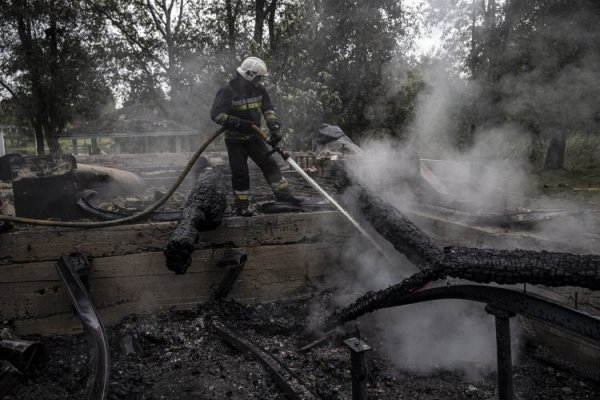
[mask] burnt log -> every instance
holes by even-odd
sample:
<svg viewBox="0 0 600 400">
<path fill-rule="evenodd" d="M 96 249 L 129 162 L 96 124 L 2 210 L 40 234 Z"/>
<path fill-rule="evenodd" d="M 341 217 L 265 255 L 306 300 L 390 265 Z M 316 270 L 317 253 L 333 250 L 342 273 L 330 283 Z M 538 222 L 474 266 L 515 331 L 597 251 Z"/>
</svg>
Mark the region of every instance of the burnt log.
<svg viewBox="0 0 600 400">
<path fill-rule="evenodd" d="M 543 251 L 482 249 L 458 247 L 446 247 L 444 253 L 443 263 L 440 267 L 446 275 L 481 283 L 493 282 L 501 284 L 515 284 L 520 283 L 539 284 L 547 286 L 575 286 L 595 290 L 600 290 L 600 255 L 581 255 L 568 253 Z"/>
<path fill-rule="evenodd" d="M 369 220 L 373 227 L 401 253 L 405 255 L 411 262 L 421 269 L 429 267 L 433 267 L 441 260 L 444 255 L 441 249 L 437 247 L 425 233 L 394 207 L 375 195 L 371 194 L 365 189 L 357 185 L 357 196 L 360 208 L 365 217 Z"/>
<path fill-rule="evenodd" d="M 226 206 L 226 201 L 223 175 L 221 171 L 214 168 L 209 168 L 200 172 L 193 188 L 186 202 L 179 221 L 163 251 L 166 258 L 167 268 L 178 274 L 185 274 L 191 263 L 191 257 L 198 239 L 198 232 L 214 229 L 220 225 Z"/>
<path fill-rule="evenodd" d="M 429 268 L 427 268 L 406 278 L 400 283 L 376 292 L 370 291 L 366 293 L 351 304 L 336 312 L 327 317 L 324 326 L 324 330 L 330 330 L 337 326 L 356 319 L 361 316 L 389 306 L 394 299 L 406 295 L 423 288 L 431 282 L 445 278 L 444 274 Z"/>
<path fill-rule="evenodd" d="M 547 286 L 574 286 L 596 290 L 600 289 L 600 255 L 578 255 L 569 253 L 526 250 L 504 250 L 449 247 L 442 251 L 434 245 L 431 239 L 398 210 L 381 199 L 361 188 L 359 196 L 362 211 L 374 228 L 400 252 L 404 254 L 416 265 L 421 268 L 432 268 L 442 274 L 479 283 L 515 284 L 520 283 L 539 284 Z"/>
<path fill-rule="evenodd" d="M 373 227 L 400 252 L 406 255 L 409 260 L 422 270 L 399 283 L 377 292 L 368 292 L 349 305 L 327 317 L 324 326 L 327 330 L 376 310 L 391 306 L 395 299 L 407 295 L 424 287 L 429 283 L 449 276 L 481 283 L 517 284 L 521 283 L 538 284 L 548 286 L 574 286 L 596 290 L 600 290 L 600 255 L 581 255 L 558 252 L 523 250 L 505 250 L 456 247 L 446 247 L 443 251 L 434 245 L 430 238 L 398 210 L 356 184 L 360 208 Z"/>
</svg>

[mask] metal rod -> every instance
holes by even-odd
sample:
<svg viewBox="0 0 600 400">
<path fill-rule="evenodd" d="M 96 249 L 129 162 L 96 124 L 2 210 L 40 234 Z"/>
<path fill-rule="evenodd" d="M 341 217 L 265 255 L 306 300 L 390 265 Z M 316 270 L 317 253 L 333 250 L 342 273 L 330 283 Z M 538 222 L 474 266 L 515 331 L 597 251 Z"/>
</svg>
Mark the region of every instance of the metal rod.
<svg viewBox="0 0 600 400">
<path fill-rule="evenodd" d="M 510 324 L 510 319 L 514 314 L 497 308 L 492 306 L 488 305 L 485 310 L 495 317 L 497 354 L 497 370 L 498 392 L 498 400 L 513 400 L 512 362 L 511 349 Z"/>
<path fill-rule="evenodd" d="M 366 351 L 371 350 L 371 347 L 363 341 L 357 338 L 351 338 L 344 341 L 345 344 L 349 347 L 351 355 L 351 360 L 352 396 L 352 400 L 367 400 L 367 380 L 368 376 L 365 356 Z"/>
</svg>

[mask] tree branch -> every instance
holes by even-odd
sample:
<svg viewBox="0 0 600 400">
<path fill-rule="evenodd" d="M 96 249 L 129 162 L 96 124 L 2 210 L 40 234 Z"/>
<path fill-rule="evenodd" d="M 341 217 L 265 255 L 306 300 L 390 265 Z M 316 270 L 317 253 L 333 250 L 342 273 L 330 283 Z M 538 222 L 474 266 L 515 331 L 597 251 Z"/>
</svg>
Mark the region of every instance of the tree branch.
<svg viewBox="0 0 600 400">
<path fill-rule="evenodd" d="M 107 18 L 125 37 L 129 43 L 133 48 L 133 45 L 137 46 L 139 50 L 143 52 L 151 58 L 157 63 L 166 71 L 168 70 L 168 66 L 158 57 L 155 56 L 150 49 L 138 40 L 134 35 L 129 32 L 122 22 L 117 19 L 113 16 L 101 6 L 97 4 L 92 0 L 85 0 L 91 7 L 95 9 Z"/>
<path fill-rule="evenodd" d="M 178 36 L 183 19 L 183 12 L 185 3 L 188 3 L 183 0 L 181 0 L 179 9 L 178 18 L 176 25 L 174 29 L 174 35 L 177 36 Z"/>
<path fill-rule="evenodd" d="M 154 7 L 150 2 L 150 0 L 146 0 L 146 6 L 150 13 L 154 22 L 156 27 L 165 40 L 167 38 L 167 34 L 162 25 L 163 23 L 166 27 L 167 23 L 166 20 L 162 21 L 154 8 Z M 160 7 L 165 11 L 164 3 L 163 2 L 163 7 Z M 169 18 L 167 14 L 165 18 Z"/>
<path fill-rule="evenodd" d="M 5 89 L 15 98 L 17 97 L 17 94 L 13 91 L 11 87 L 9 87 L 7 83 L 5 83 L 1 78 L 0 80 L 0 85 Z"/>
</svg>

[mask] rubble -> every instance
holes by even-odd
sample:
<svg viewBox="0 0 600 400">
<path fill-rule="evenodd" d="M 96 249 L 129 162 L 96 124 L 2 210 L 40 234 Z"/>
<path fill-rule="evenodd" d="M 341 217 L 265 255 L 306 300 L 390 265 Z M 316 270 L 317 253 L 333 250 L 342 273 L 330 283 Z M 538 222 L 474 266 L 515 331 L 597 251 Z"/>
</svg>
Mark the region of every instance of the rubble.
<svg viewBox="0 0 600 400">
<path fill-rule="evenodd" d="M 156 314 L 132 315 L 107 332 L 111 348 L 111 378 L 108 399 L 194 399 L 283 400 L 284 396 L 264 368 L 258 362 L 248 358 L 221 340 L 211 328 L 212 317 L 217 317 L 262 349 L 279 359 L 313 391 L 324 400 L 345 400 L 351 398 L 351 369 L 349 351 L 340 339 L 325 343 L 317 349 L 304 353 L 297 350 L 312 339 L 306 335 L 311 310 L 325 308 L 330 301 L 327 297 L 258 305 L 244 305 L 234 302 L 223 302 L 200 305 L 192 310 L 168 311 Z M 375 349 L 367 355 L 368 380 L 367 393 L 370 399 L 390 400 L 418 398 L 422 400 L 453 399 L 491 400 L 495 398 L 495 374 L 484 375 L 481 379 L 471 379 L 456 372 L 437 370 L 425 375 L 396 368 L 393 362 L 378 351 L 380 345 L 372 336 L 363 338 Z M 82 399 L 87 374 L 85 337 L 79 336 L 39 338 L 49 351 L 49 365 L 40 374 L 21 381 L 4 400 L 34 400 Z M 597 398 L 600 391 L 598 383 L 581 379 L 525 356 L 514 365 L 516 398 L 532 400 L 552 399 L 589 400 Z M 126 354 L 120 350 L 120 339 L 126 335 L 136 335 L 142 352 Z"/>
</svg>

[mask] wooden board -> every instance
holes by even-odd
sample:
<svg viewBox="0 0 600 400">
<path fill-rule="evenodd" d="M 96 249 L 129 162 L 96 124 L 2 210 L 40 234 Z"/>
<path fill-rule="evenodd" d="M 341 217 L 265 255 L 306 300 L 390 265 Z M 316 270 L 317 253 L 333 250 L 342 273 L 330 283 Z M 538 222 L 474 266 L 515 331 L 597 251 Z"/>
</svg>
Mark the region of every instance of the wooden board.
<svg viewBox="0 0 600 400">
<path fill-rule="evenodd" d="M 41 261 L 54 261 L 63 254 L 80 253 L 94 257 L 105 257 L 144 252 L 162 251 L 175 225 L 169 222 L 162 223 L 148 223 L 97 229 L 75 230 L 77 229 L 49 228 L 29 229 L 3 234 L 0 241 L 0 267 L 11 264 Z M 232 242 L 234 247 L 251 247 L 255 246 L 310 242 L 314 243 L 322 241 L 333 243 L 343 241 L 354 233 L 350 225 L 338 212 L 331 211 L 308 213 L 293 213 L 270 215 L 262 215 L 250 218 L 238 217 L 226 218 L 221 226 L 213 231 L 200 233 L 198 249 L 211 243 L 218 244 Z"/>
<path fill-rule="evenodd" d="M 92 261 L 89 278 L 92 298 L 102 317 L 107 316 L 113 324 L 129 312 L 150 311 L 166 307 L 191 305 L 208 301 L 225 273 L 215 265 L 225 250 L 197 250 L 193 255 L 192 264 L 186 275 L 176 275 L 166 269 L 163 252 L 154 252 L 97 258 Z M 262 246 L 242 248 L 248 255 L 248 261 L 229 297 L 246 302 L 254 302 L 278 300 L 303 292 L 322 276 L 322 272 L 335 266 L 336 249 L 325 243 L 307 243 L 272 246 Z M 13 320 L 19 334 L 44 333 L 66 333 L 75 327 L 67 321 L 72 319 L 71 306 L 55 270 L 55 262 L 48 261 L 0 267 L 0 318 Z"/>
</svg>

